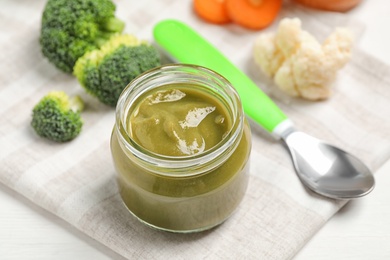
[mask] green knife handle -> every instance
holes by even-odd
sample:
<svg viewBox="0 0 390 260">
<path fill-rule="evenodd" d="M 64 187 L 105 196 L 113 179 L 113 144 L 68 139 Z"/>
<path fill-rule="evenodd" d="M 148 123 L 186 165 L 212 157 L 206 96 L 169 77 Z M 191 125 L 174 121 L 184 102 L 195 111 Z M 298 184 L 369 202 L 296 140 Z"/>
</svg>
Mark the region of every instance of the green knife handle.
<svg viewBox="0 0 390 260">
<path fill-rule="evenodd" d="M 185 24 L 176 20 L 165 20 L 158 23 L 154 28 L 153 32 L 156 43 L 172 57 L 179 62 L 203 66 L 215 71 L 225 77 L 236 89 L 241 99 L 245 113 L 256 122 L 268 131 L 272 133 L 279 124 L 287 120 L 286 116 L 266 94 L 247 76 L 231 62 L 216 48 L 191 28 Z"/>
</svg>

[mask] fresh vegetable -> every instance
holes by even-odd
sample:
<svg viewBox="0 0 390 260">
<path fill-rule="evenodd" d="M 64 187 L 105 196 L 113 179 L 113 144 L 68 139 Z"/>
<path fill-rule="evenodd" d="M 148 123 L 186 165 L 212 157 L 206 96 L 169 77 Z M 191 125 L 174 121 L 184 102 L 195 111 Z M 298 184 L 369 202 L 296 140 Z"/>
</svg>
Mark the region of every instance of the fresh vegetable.
<svg viewBox="0 0 390 260">
<path fill-rule="evenodd" d="M 338 28 L 326 39 L 322 45 L 309 33 L 301 29 L 301 21 L 297 18 L 292 19 L 286 18 L 280 22 L 277 33 L 269 33 L 260 35 L 256 40 L 254 47 L 254 60 L 265 74 L 273 78 L 278 87 L 290 95 L 300 97 L 311 100 L 319 100 L 328 98 L 331 94 L 331 83 L 335 78 L 338 70 L 342 68 L 350 59 L 353 39 L 352 34 L 347 28 Z"/>
<path fill-rule="evenodd" d="M 278 14 L 282 5 L 282 0 L 194 0 L 194 9 L 198 16 L 199 16 L 209 23 L 222 24 L 233 22 L 246 28 L 255 30 L 262 29 L 270 25 L 274 21 Z"/>
<path fill-rule="evenodd" d="M 202 18 L 210 23 L 221 24 L 229 23 L 231 21 L 229 16 L 228 15 L 226 7 L 226 0 L 194 0 L 194 9 L 197 14 Z"/>
<path fill-rule="evenodd" d="M 330 11 L 334 11 L 343 12 L 350 10 L 361 2 L 361 0 L 295 0 L 296 2 L 309 7 L 319 9 Z"/>
<path fill-rule="evenodd" d="M 262 29 L 270 25 L 274 21 L 280 10 L 282 5 L 282 0 L 226 0 L 226 6 L 228 14 L 231 20 L 240 25 L 247 28 L 256 30 L 258 29 Z"/>
<path fill-rule="evenodd" d="M 122 91 L 131 80 L 147 70 L 151 69 L 160 65 L 160 57 L 156 49 L 152 46 L 143 41 L 139 40 L 131 35 L 125 34 L 114 36 L 99 49 L 88 52 L 77 61 L 74 68 L 74 74 L 89 94 L 98 98 L 103 103 L 114 107 Z"/>
<path fill-rule="evenodd" d="M 33 109 L 31 125 L 37 134 L 42 137 L 58 142 L 65 142 L 73 139 L 78 136 L 82 128 L 83 122 L 80 114 L 84 106 L 83 100 L 78 95 L 71 99 L 64 91 L 51 91 L 39 101 Z"/>
<path fill-rule="evenodd" d="M 40 42 L 43 55 L 47 57 L 54 65 L 63 71 L 69 73 L 73 72 L 73 67 L 78 58 L 86 52 L 97 48 L 109 39 L 111 35 L 122 32 L 124 28 L 124 23 L 115 17 L 114 13 L 116 8 L 111 0 L 48 0 L 44 9 L 42 16 Z"/>
</svg>

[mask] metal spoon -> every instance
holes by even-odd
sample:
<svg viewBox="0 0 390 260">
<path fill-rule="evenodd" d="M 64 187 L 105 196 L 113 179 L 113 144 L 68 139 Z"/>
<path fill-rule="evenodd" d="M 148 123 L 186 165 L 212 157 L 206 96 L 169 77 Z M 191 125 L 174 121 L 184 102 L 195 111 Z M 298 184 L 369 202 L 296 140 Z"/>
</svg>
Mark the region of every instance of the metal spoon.
<svg viewBox="0 0 390 260">
<path fill-rule="evenodd" d="M 355 157 L 333 146 L 327 144 L 301 132 L 295 130 L 291 122 L 269 97 L 250 79 L 224 56 L 220 51 L 187 25 L 175 20 L 165 20 L 158 23 L 154 28 L 154 37 L 158 45 L 173 59 L 182 63 L 188 63 L 206 67 L 219 73 L 230 81 L 237 91 L 241 99 L 246 114 L 277 138 L 283 140 L 289 149 L 298 175 L 303 183 L 312 190 L 317 193 L 331 198 L 346 199 L 360 197 L 369 193 L 374 188 L 374 178 L 369 169 L 359 160 Z"/>
<path fill-rule="evenodd" d="M 358 158 L 332 145 L 326 143 L 300 131 L 296 131 L 292 125 L 286 127 L 280 135 L 289 150 L 297 173 L 301 181 L 309 188 L 315 192 L 324 196 L 337 199 L 349 199 L 364 196 L 373 190 L 375 182 L 373 175 L 366 165 L 361 162 Z"/>
</svg>

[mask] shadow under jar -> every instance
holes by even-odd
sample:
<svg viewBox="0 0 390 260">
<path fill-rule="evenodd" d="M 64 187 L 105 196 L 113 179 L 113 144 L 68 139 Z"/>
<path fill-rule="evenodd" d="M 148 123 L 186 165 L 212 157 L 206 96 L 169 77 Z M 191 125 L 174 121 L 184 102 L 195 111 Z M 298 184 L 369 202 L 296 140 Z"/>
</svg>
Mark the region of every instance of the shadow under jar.
<svg viewBox="0 0 390 260">
<path fill-rule="evenodd" d="M 249 125 L 245 117 L 239 97 L 235 90 L 226 79 L 211 70 L 198 66 L 180 64 L 176 65 L 166 65 L 144 73 L 129 84 L 119 98 L 116 110 L 116 121 L 111 139 L 111 150 L 122 200 L 131 213 L 147 225 L 163 230 L 175 232 L 194 232 L 209 229 L 225 221 L 235 210 L 244 196 L 248 181 L 249 159 L 251 147 L 251 135 Z"/>
</svg>

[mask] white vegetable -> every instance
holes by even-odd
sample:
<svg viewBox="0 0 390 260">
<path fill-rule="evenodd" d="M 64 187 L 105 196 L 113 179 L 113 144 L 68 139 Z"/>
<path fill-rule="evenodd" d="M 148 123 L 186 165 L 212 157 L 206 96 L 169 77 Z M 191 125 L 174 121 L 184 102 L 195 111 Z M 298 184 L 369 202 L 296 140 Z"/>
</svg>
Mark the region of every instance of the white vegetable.
<svg viewBox="0 0 390 260">
<path fill-rule="evenodd" d="M 335 77 L 338 70 L 342 68 L 350 59 L 353 39 L 352 34 L 348 29 L 338 28 L 326 39 L 322 45 L 309 33 L 301 29 L 301 22 L 298 18 L 290 19 L 285 17 L 280 23 L 276 33 L 261 34 L 256 40 L 253 53 L 255 61 L 264 73 L 273 78 L 277 86 L 291 96 L 297 96 L 311 100 L 318 100 L 328 98 L 331 94 L 331 84 Z"/>
</svg>

